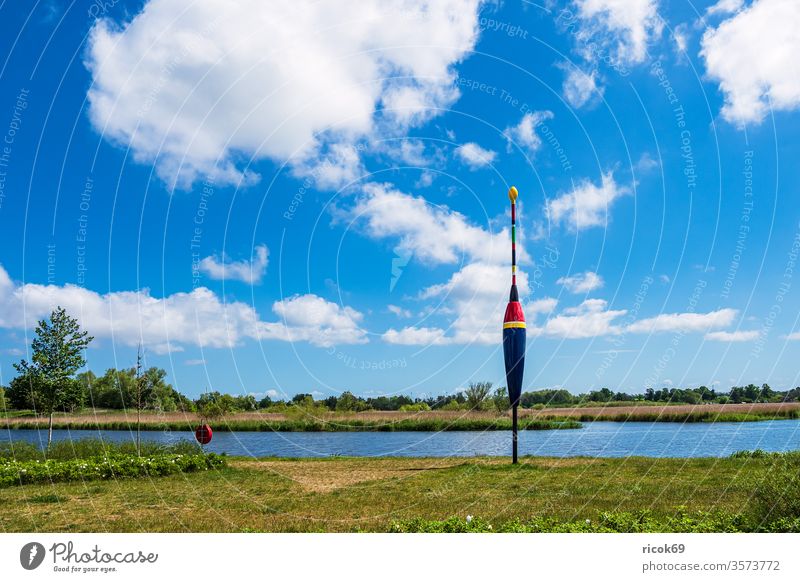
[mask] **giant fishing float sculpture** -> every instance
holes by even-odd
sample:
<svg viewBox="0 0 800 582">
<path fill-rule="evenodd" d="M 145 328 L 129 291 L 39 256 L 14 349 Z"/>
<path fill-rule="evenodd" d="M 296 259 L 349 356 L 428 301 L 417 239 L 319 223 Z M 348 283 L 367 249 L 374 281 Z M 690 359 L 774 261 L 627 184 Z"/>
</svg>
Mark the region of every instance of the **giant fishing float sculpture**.
<svg viewBox="0 0 800 582">
<path fill-rule="evenodd" d="M 508 394 L 512 408 L 512 462 L 517 465 L 518 459 L 518 407 L 521 394 L 526 344 L 526 326 L 523 310 L 519 300 L 516 282 L 516 244 L 515 237 L 517 189 L 512 186 L 508 193 L 511 203 L 511 240 L 512 262 L 512 282 L 508 304 L 505 313 L 503 325 L 503 346 Z"/>
</svg>

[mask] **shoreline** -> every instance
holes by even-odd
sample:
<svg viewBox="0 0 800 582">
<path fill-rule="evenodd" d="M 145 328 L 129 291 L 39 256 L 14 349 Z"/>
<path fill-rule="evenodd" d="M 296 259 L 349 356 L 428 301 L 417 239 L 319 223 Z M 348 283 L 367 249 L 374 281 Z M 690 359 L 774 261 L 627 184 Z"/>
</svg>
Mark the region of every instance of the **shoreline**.
<svg viewBox="0 0 800 582">
<path fill-rule="evenodd" d="M 510 415 L 483 411 L 427 411 L 423 412 L 369 411 L 354 413 L 327 413 L 315 416 L 257 412 L 236 413 L 210 422 L 215 431 L 264 432 L 386 432 L 413 431 L 479 431 L 512 429 Z M 579 429 L 583 423 L 597 421 L 620 422 L 660 422 L 681 423 L 752 422 L 759 421 L 800 419 L 800 403 L 761 403 L 755 404 L 655 405 L 626 405 L 525 409 L 520 409 L 520 430 Z M 96 411 L 91 413 L 57 414 L 54 418 L 53 428 L 59 430 L 128 430 L 136 428 L 136 414 L 115 411 Z M 196 413 L 143 413 L 140 427 L 142 431 L 193 430 L 200 423 Z M 17 414 L 0 419 L 0 427 L 12 430 L 25 429 L 48 429 L 48 419 L 32 415 Z"/>
</svg>

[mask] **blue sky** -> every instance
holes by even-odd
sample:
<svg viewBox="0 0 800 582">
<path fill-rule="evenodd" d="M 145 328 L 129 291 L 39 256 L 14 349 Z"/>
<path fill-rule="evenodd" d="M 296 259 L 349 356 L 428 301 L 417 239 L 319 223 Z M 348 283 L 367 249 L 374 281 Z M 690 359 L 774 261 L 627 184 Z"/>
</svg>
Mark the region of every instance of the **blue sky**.
<svg viewBox="0 0 800 582">
<path fill-rule="evenodd" d="M 796 196 L 800 85 L 796 62 L 800 9 L 791 2 L 765 0 L 710 3 L 592 0 L 563 3 L 447 1 L 427 9 L 372 1 L 348 8 L 323 3 L 195 2 L 144 2 L 6 3 L 0 5 L 0 233 L 0 372 L 5 383 L 13 376 L 12 364 L 25 354 L 36 319 L 62 303 L 97 337 L 87 356 L 92 370 L 131 366 L 141 340 L 150 364 L 166 368 L 177 389 L 194 396 L 207 389 L 256 394 L 441 394 L 482 378 L 503 384 L 500 326 L 510 275 L 508 186 L 519 187 L 522 291 L 529 327 L 525 389 L 562 386 L 576 392 L 603 387 L 641 393 L 647 386 L 760 383 L 786 388 L 799 384 L 794 359 L 800 346 L 795 267 L 800 221 Z"/>
</svg>

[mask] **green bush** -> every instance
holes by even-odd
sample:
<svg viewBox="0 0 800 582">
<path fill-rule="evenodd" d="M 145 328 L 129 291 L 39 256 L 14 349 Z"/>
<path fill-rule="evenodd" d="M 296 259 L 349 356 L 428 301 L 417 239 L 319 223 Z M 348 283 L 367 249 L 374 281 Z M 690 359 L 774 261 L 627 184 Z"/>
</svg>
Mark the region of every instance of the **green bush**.
<svg viewBox="0 0 800 582">
<path fill-rule="evenodd" d="M 466 519 L 453 517 L 442 521 L 434 521 L 419 519 L 393 522 L 389 531 L 396 533 L 584 533 L 611 533 L 678 532 L 682 533 L 701 532 L 735 532 L 752 531 L 752 524 L 744 515 L 721 512 L 701 512 L 687 513 L 680 507 L 674 515 L 658 517 L 652 515 L 649 511 L 627 512 L 605 512 L 598 514 L 592 519 L 584 519 L 564 521 L 551 517 L 538 516 L 527 520 L 517 519 L 495 525 L 479 518 Z"/>
<path fill-rule="evenodd" d="M 800 521 L 800 450 L 786 453 L 763 453 L 769 456 L 772 462 L 766 469 L 765 473 L 754 481 L 754 491 L 751 503 L 751 510 L 754 518 L 760 526 L 769 531 L 800 531 L 797 525 Z"/>
<path fill-rule="evenodd" d="M 419 403 L 402 405 L 399 409 L 400 412 L 416 412 L 431 411 L 430 406 L 424 402 Z"/>
<path fill-rule="evenodd" d="M 138 453 L 134 441 L 119 443 L 91 438 L 82 439 L 55 441 L 46 452 L 34 444 L 22 441 L 10 443 L 6 442 L 0 443 L 0 460 L 4 459 L 21 461 L 36 460 L 64 460 L 83 459 L 117 454 L 150 456 L 166 454 L 175 454 L 190 455 L 198 453 L 198 445 L 186 439 L 170 445 L 159 444 L 153 441 L 143 440 Z"/>
<path fill-rule="evenodd" d="M 183 472 L 191 472 L 218 468 L 225 465 L 224 457 L 213 454 L 196 454 L 191 455 L 175 454 L 161 454 L 153 456 L 145 456 L 114 454 L 103 457 L 97 457 L 67 460 L 36 460 L 20 461 L 0 458 L 0 487 L 38 483 L 60 482 L 162 476 Z"/>
</svg>

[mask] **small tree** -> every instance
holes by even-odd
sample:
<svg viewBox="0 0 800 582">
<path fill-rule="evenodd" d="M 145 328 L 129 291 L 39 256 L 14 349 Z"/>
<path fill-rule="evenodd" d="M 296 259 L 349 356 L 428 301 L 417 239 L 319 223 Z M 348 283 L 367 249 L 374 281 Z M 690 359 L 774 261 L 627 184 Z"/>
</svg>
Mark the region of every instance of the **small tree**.
<svg viewBox="0 0 800 582">
<path fill-rule="evenodd" d="M 60 306 L 51 313 L 49 320 L 40 320 L 35 331 L 36 336 L 32 343 L 32 355 L 31 362 L 24 360 L 13 366 L 21 375 L 29 378 L 32 387 L 35 387 L 33 401 L 48 417 L 48 449 L 52 441 L 53 414 L 56 409 L 73 407 L 80 391 L 75 389 L 78 384 L 74 377 L 77 371 L 85 365 L 84 351 L 93 339 L 86 331 L 82 331 L 76 319 L 69 316 Z"/>
<path fill-rule="evenodd" d="M 491 398 L 492 404 L 497 412 L 505 412 L 511 407 L 507 389 L 504 387 L 500 387 L 496 389 Z"/>
<path fill-rule="evenodd" d="M 471 382 L 465 392 L 467 404 L 469 409 L 480 409 L 485 401 L 491 393 L 492 389 L 492 382 Z"/>
<path fill-rule="evenodd" d="M 144 408 L 152 403 L 154 392 L 154 387 L 152 374 L 144 371 L 143 351 L 140 343 L 137 352 L 137 359 L 135 373 L 134 396 L 133 401 L 137 411 L 137 435 L 136 439 L 137 449 L 137 454 L 140 454 L 140 434 L 141 412 Z"/>
</svg>

